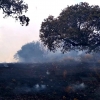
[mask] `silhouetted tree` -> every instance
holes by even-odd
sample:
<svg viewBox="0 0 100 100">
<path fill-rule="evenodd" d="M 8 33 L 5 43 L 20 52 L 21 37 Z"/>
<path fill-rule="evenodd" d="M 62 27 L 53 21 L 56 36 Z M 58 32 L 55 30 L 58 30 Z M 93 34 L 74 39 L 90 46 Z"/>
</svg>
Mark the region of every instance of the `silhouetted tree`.
<svg viewBox="0 0 100 100">
<path fill-rule="evenodd" d="M 6 17 L 10 17 L 8 16 L 15 18 L 17 20 L 19 20 L 22 25 L 26 24 L 26 27 L 29 23 L 30 19 L 24 15 L 23 14 L 22 16 L 23 12 L 27 12 L 28 8 L 28 5 L 23 2 L 25 1 L 21 0 L 0 0 L 0 10 L 2 10 L 4 15 L 4 19 Z"/>
<path fill-rule="evenodd" d="M 88 3 L 84 2 L 81 2 L 81 3 L 69 6 L 63 10 L 57 18 L 55 18 L 52 16 L 50 16 L 43 21 L 41 25 L 40 34 L 40 38 L 44 45 L 47 46 L 49 50 L 54 51 L 58 48 L 61 48 L 61 50 L 63 53 L 68 51 L 77 49 L 80 50 L 86 50 L 88 52 L 92 52 L 100 50 L 100 7 L 97 5 L 91 5 L 91 7 Z"/>
</svg>

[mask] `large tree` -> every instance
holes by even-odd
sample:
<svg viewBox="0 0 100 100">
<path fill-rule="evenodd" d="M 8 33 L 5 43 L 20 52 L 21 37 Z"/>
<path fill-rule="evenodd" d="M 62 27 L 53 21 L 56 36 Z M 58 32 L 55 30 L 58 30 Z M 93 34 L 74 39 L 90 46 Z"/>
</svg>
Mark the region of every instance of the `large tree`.
<svg viewBox="0 0 100 100">
<path fill-rule="evenodd" d="M 0 10 L 2 10 L 4 15 L 4 17 L 10 17 L 8 16 L 15 18 L 17 20 L 19 20 L 22 25 L 26 24 L 26 27 L 29 23 L 29 21 L 30 19 L 24 15 L 23 14 L 25 11 L 26 13 L 28 9 L 28 5 L 23 2 L 25 1 L 21 0 L 0 0 Z"/>
<path fill-rule="evenodd" d="M 62 52 L 66 52 L 72 50 L 78 49 L 79 50 L 85 50 L 89 52 L 92 52 L 100 50 L 100 7 L 97 5 L 89 5 L 89 4 L 85 2 L 81 2 L 81 3 L 69 6 L 63 10 L 62 11 L 57 18 L 55 18 L 52 16 L 50 16 L 43 21 L 41 25 L 40 34 L 40 38 L 44 45 L 47 46 L 49 50 L 54 51 L 58 48 L 62 48 L 61 49 Z"/>
</svg>

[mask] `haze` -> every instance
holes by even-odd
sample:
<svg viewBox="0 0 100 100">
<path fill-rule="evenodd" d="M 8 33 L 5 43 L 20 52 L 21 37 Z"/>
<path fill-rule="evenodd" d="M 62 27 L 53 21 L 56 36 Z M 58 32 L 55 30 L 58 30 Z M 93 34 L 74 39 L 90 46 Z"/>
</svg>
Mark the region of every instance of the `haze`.
<svg viewBox="0 0 100 100">
<path fill-rule="evenodd" d="M 0 11 L 0 62 L 15 62 L 17 61 L 13 59 L 13 57 L 17 50 L 18 51 L 21 47 L 21 46 L 29 42 L 35 41 L 39 40 L 39 31 L 41 24 L 42 21 L 50 15 L 54 15 L 53 16 L 57 17 L 61 11 L 62 10 L 68 6 L 66 5 L 70 5 L 75 4 L 81 2 L 88 2 L 90 4 L 98 4 L 96 5 L 100 4 L 99 0 L 92 1 L 90 0 L 85 0 L 87 1 L 83 0 L 24 0 L 27 4 L 28 2 L 29 9 L 27 13 L 25 14 L 30 17 L 31 20 L 29 25 L 28 27 L 24 26 L 21 26 L 19 22 L 17 22 L 13 19 L 12 18 L 8 18 L 4 19 L 3 16 L 2 11 Z"/>
</svg>

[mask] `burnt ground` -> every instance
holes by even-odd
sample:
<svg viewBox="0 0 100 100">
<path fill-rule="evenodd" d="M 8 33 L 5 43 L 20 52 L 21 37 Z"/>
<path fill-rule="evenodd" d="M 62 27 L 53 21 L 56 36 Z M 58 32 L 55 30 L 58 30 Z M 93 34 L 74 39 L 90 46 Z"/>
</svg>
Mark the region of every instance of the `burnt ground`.
<svg viewBox="0 0 100 100">
<path fill-rule="evenodd" d="M 0 100 L 100 100 L 100 63 L 88 63 L 84 62 L 80 63 L 74 62 L 67 63 L 63 62 L 59 63 L 52 63 L 34 64 L 16 63 L 8 63 L 6 67 L 4 64 L 0 64 Z"/>
</svg>

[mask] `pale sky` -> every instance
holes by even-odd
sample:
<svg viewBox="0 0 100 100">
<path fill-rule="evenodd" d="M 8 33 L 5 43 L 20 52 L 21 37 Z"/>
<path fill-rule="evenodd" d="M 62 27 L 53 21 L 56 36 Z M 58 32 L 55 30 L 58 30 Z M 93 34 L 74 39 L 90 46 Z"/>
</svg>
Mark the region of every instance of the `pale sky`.
<svg viewBox="0 0 100 100">
<path fill-rule="evenodd" d="M 0 10 L 0 62 L 15 62 L 14 58 L 13 60 L 13 56 L 21 47 L 21 46 L 29 42 L 32 42 L 34 39 L 34 41 L 39 40 L 39 31 L 42 21 L 50 15 L 52 15 L 56 17 L 57 17 L 62 10 L 68 6 L 66 5 L 70 5 L 75 4 L 81 2 L 85 2 L 85 1 L 89 3 L 90 4 L 94 4 L 92 5 L 96 4 L 99 5 L 100 3 L 100 1 L 98 0 L 24 0 L 27 4 L 28 2 L 29 9 L 27 13 L 25 14 L 30 17 L 30 22 L 29 26 L 25 27 L 27 26 L 21 26 L 19 22 L 15 22 L 15 20 L 11 18 L 8 18 L 4 19 L 3 16 L 2 12 Z"/>
</svg>

